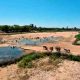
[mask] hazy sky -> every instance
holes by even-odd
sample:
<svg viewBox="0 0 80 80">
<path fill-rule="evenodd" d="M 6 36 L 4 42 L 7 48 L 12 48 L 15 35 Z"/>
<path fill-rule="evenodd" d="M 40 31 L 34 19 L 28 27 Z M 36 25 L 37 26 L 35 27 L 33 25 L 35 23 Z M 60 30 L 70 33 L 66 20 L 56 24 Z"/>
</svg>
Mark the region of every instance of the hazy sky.
<svg viewBox="0 0 80 80">
<path fill-rule="evenodd" d="M 17 24 L 21 25 L 30 24 L 32 23 L 37 25 L 40 26 L 45 26 L 49 27 L 56 26 L 54 27 L 58 26 L 56 27 L 60 26 L 58 27 L 69 26 L 78 26 L 79 28 L 80 24 L 80 0 L 0 0 L 0 24 Z"/>
</svg>

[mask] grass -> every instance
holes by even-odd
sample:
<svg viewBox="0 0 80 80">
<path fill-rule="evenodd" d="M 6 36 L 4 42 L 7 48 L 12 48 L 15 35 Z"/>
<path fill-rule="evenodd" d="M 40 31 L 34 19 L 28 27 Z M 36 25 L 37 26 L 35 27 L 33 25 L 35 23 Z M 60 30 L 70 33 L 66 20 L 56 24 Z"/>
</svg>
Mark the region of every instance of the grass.
<svg viewBox="0 0 80 80">
<path fill-rule="evenodd" d="M 80 62 L 80 56 L 78 55 L 76 56 L 71 54 L 69 55 L 63 55 L 63 57 L 66 57 L 64 58 L 72 61 L 76 61 Z"/>
<path fill-rule="evenodd" d="M 80 33 L 76 35 L 75 36 L 76 39 L 73 43 L 73 45 L 80 45 L 80 42 L 77 41 L 80 41 Z"/>
<path fill-rule="evenodd" d="M 19 68 L 20 67 L 27 68 L 25 67 L 30 68 L 31 68 L 35 65 L 31 62 L 34 60 L 46 57 L 46 56 L 53 60 L 53 62 L 59 61 L 58 62 L 59 64 L 60 61 L 58 60 L 64 60 L 65 59 L 73 61 L 77 61 L 80 62 L 80 56 L 79 55 L 77 56 L 71 54 L 67 54 L 57 53 L 59 52 L 55 53 L 50 53 L 50 55 L 47 53 L 34 53 L 36 52 L 29 54 L 22 57 L 20 61 L 18 63 Z"/>
<path fill-rule="evenodd" d="M 50 56 L 50 57 L 54 59 L 54 60 L 60 58 L 64 60 L 65 59 L 73 61 L 77 61 L 80 62 L 80 55 L 75 56 L 77 55 L 68 54 L 56 53 L 55 53 Z"/>
<path fill-rule="evenodd" d="M 26 67 L 32 68 L 31 67 L 33 66 L 32 61 L 37 59 L 42 58 L 46 56 L 46 54 L 38 53 L 33 53 L 23 56 L 19 62 L 18 66 L 21 67 L 25 68 Z"/>
<path fill-rule="evenodd" d="M 63 54 L 61 55 L 62 59 L 68 59 L 66 60 L 76 61 L 80 62 L 80 55 L 76 55 L 68 54 Z"/>
</svg>

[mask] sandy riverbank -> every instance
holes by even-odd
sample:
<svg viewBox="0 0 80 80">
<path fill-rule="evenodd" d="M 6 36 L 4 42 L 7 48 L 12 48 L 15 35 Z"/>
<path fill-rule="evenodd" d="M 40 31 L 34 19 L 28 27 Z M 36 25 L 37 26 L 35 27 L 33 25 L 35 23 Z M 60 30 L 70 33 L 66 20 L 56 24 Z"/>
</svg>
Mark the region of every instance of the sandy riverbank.
<svg viewBox="0 0 80 80">
<path fill-rule="evenodd" d="M 13 64 L 6 67 L 1 68 L 0 66 L 0 80 L 80 80 L 80 63 L 78 62 L 64 60 L 64 62 L 59 64 L 59 67 L 56 69 L 52 69 L 51 66 L 51 64 L 49 68 L 49 71 L 47 71 L 45 70 L 48 65 L 46 65 L 46 67 L 42 68 L 40 67 L 29 69 L 22 69 L 18 68 L 16 64 Z"/>
<path fill-rule="evenodd" d="M 29 69 L 27 70 L 18 68 L 17 64 L 13 64 L 5 67 L 0 67 L 0 80 L 24 80 L 22 79 L 27 80 L 80 80 L 80 63 L 78 62 L 64 60 L 63 63 L 61 63 L 59 68 L 54 71 L 55 70 L 48 71 L 44 71 L 40 69 L 42 68 L 38 68 L 34 69 L 36 68 Z M 0 47 L 3 47 L 15 44 L 13 42 L 9 42 L 20 38 L 26 38 L 33 39 L 37 37 L 41 38 L 45 37 L 54 36 L 58 37 L 61 36 L 65 39 L 61 41 L 60 41 L 57 43 L 45 43 L 38 46 L 34 46 L 26 45 L 21 46 L 21 48 L 25 49 L 26 53 L 29 52 L 29 53 L 33 51 L 39 51 L 43 52 L 44 51 L 42 46 L 44 45 L 49 47 L 54 46 L 52 47 L 59 46 L 62 48 L 65 48 L 70 49 L 73 54 L 75 54 L 79 55 L 80 53 L 80 46 L 71 45 L 73 44 L 71 43 L 75 40 L 74 36 L 79 33 L 77 32 L 54 32 L 48 33 L 44 32 L 46 33 L 28 33 L 24 34 L 8 35 L 3 35 L 3 37 L 1 36 L 0 38 L 2 38 L 7 41 L 3 44 L 0 44 Z M 28 75 L 26 74 L 27 72 L 28 74 Z"/>
<path fill-rule="evenodd" d="M 59 36 L 63 37 L 63 40 L 58 42 L 59 43 L 45 43 L 38 46 L 31 46 L 27 45 L 21 46 L 21 48 L 33 50 L 38 51 L 43 51 L 43 47 L 42 46 L 44 45 L 48 47 L 53 46 L 53 47 L 58 46 L 63 47 L 61 48 L 66 48 L 71 50 L 71 53 L 78 54 L 80 54 L 80 46 L 76 46 L 71 44 L 74 42 L 75 38 L 74 38 L 77 33 L 78 35 L 78 32 L 50 32 L 46 33 L 48 32 L 45 32 L 41 33 L 30 33 L 20 34 L 10 35 L 6 35 L 2 38 L 7 41 L 4 43 L 6 44 L 1 44 L 0 47 L 3 46 L 16 45 L 16 43 L 12 41 L 14 41 L 18 39 L 24 38 L 35 39 L 38 37 L 38 38 L 51 37 L 49 36 L 61 37 Z"/>
</svg>

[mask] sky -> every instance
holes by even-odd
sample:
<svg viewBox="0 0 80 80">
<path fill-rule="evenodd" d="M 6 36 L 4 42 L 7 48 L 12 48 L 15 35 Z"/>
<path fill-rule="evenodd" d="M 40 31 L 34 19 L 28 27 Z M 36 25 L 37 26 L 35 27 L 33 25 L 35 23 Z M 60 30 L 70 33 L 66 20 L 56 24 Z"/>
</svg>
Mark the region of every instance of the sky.
<svg viewBox="0 0 80 80">
<path fill-rule="evenodd" d="M 38 26 L 47 27 L 67 27 L 65 26 L 74 27 L 80 27 L 80 0 L 0 0 L 0 25 L 12 25 L 17 24 L 19 25 L 34 24 Z"/>
</svg>

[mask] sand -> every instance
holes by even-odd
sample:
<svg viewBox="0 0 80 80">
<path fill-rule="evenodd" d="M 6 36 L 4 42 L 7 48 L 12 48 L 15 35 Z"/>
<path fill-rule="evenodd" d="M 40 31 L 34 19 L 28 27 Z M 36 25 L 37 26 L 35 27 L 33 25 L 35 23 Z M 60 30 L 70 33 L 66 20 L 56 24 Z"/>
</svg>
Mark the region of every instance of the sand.
<svg viewBox="0 0 80 80">
<path fill-rule="evenodd" d="M 73 41 L 74 43 L 75 38 L 74 38 L 77 33 L 78 35 L 78 32 L 50 32 L 52 33 L 48 32 L 49 33 L 44 32 L 42 33 L 30 33 L 22 34 L 10 35 L 10 37 L 8 39 L 12 40 L 13 38 L 13 40 L 21 38 L 25 38 L 34 39 L 38 37 L 41 38 L 53 36 L 57 37 L 61 37 L 60 36 L 64 38 L 63 40 L 57 43 L 45 43 L 38 46 L 30 46 L 28 45 L 24 46 L 26 45 L 20 47 L 26 49 L 24 50 L 29 49 L 37 51 L 44 51 L 42 46 L 44 45 L 48 47 L 53 46 L 53 47 L 58 46 L 60 46 L 62 48 L 70 49 L 71 53 L 76 54 L 74 55 L 79 54 L 80 54 L 80 46 L 72 45 Z"/>
<path fill-rule="evenodd" d="M 0 67 L 0 80 L 80 80 L 80 63 L 78 62 L 64 60 L 63 63 L 61 63 L 59 68 L 57 70 L 53 71 L 44 71 L 37 68 L 35 69 L 30 70 L 31 73 L 29 74 L 31 74 L 29 78 L 27 77 L 29 76 L 25 74 L 25 70 L 22 70 L 18 68 L 17 64 L 13 64 L 5 67 Z M 34 39 L 38 37 L 41 38 L 53 36 L 58 37 L 62 36 L 64 38 L 63 40 L 58 42 L 59 43 L 45 43 L 38 46 L 34 46 L 26 45 L 21 46 L 21 48 L 25 50 L 27 54 L 28 51 L 30 54 L 30 49 L 32 53 L 32 51 L 39 51 L 43 52 L 44 50 L 42 46 L 44 45 L 49 47 L 54 46 L 52 47 L 60 46 L 62 48 L 66 48 L 71 50 L 72 54 L 76 55 L 80 55 L 80 46 L 72 45 L 73 41 L 74 43 L 75 38 L 74 38 L 77 33 L 78 35 L 78 32 L 50 32 L 46 33 L 48 32 L 45 32 L 41 33 L 27 33 L 23 34 L 7 35 L 1 35 L 0 38 L 3 38 L 5 41 L 5 43 L 0 44 L 0 47 L 11 46 L 9 45 L 14 45 L 16 44 L 10 41 L 16 40 L 21 38 L 25 38 Z M 23 77 L 26 76 L 27 78 L 28 79 L 22 79 L 22 77 Z"/>
<path fill-rule="evenodd" d="M 71 61 L 65 60 L 61 63 L 60 63 L 58 68 L 54 70 L 55 69 L 52 69 L 48 71 L 44 70 L 40 68 L 25 69 L 22 69 L 18 68 L 16 64 L 12 64 L 12 65 L 6 67 L 0 68 L 0 80 L 80 80 L 80 63 L 78 62 Z M 44 69 L 46 68 L 45 66 Z"/>
<path fill-rule="evenodd" d="M 43 38 L 53 36 L 58 37 L 62 36 L 60 37 L 63 37 L 63 40 L 58 42 L 59 43 L 45 43 L 38 46 L 34 46 L 26 45 L 20 46 L 21 48 L 26 50 L 27 49 L 38 51 L 42 51 L 40 52 L 44 51 L 42 46 L 44 45 L 48 47 L 53 46 L 53 47 L 58 46 L 62 47 L 60 48 L 65 48 L 70 49 L 71 53 L 76 54 L 74 55 L 79 54 L 80 54 L 80 46 L 74 45 L 71 44 L 74 42 L 75 38 L 74 38 L 77 33 L 78 35 L 78 32 L 43 32 L 41 33 L 28 33 L 22 34 L 8 35 L 1 35 L 0 38 L 2 38 L 6 41 L 5 42 L 4 44 L 0 44 L 0 48 L 2 46 L 7 46 L 11 45 L 11 46 L 15 45 L 16 46 L 15 40 L 24 38 L 35 39 L 38 37 L 39 38 Z"/>
</svg>

